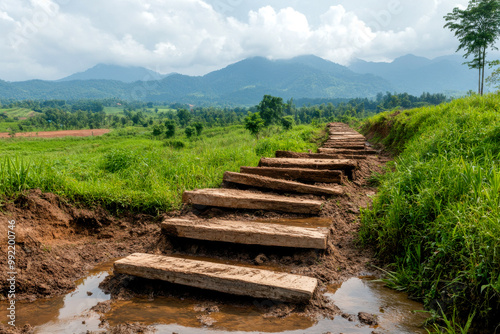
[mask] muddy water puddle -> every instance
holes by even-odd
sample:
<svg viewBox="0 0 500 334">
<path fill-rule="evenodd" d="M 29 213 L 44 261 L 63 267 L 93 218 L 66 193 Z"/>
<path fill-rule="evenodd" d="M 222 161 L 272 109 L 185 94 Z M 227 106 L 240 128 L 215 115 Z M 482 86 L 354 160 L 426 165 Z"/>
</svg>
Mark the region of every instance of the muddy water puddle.
<svg viewBox="0 0 500 334">
<path fill-rule="evenodd" d="M 20 302 L 16 303 L 16 323 L 19 328 L 28 323 L 35 328 L 35 333 L 80 333 L 89 330 L 98 330 L 100 321 L 99 316 L 95 313 L 90 311 L 90 308 L 103 301 L 109 300 L 110 296 L 105 294 L 98 286 L 112 271 L 114 260 L 99 265 L 89 271 L 88 276 L 79 280 L 76 282 L 77 288 L 72 292 L 64 296 L 48 299 L 41 300 L 31 303 L 24 303 Z M 0 306 L 1 323 L 6 324 L 7 314 L 5 311 L 7 303 L 1 301 Z"/>
<path fill-rule="evenodd" d="M 381 333 L 426 333 L 420 326 L 426 318 L 424 313 L 414 312 L 422 309 L 422 305 L 408 299 L 405 294 L 385 288 L 382 283 L 372 281 L 368 278 L 353 278 L 340 285 L 328 287 L 325 293 L 343 312 L 352 316 L 350 321 L 339 315 L 333 319 L 323 318 L 315 320 L 308 317 L 293 315 L 283 318 L 265 317 L 261 304 L 271 301 L 256 301 L 254 306 L 218 305 L 218 311 L 208 312 L 200 306 L 201 301 L 187 298 L 158 297 L 153 300 L 145 298 L 136 298 L 129 301 L 116 301 L 112 303 L 111 310 L 103 317 L 112 326 L 124 323 L 139 323 L 152 326 L 160 333 L 170 333 L 175 332 L 180 334 L 203 333 L 327 333 L 370 333 L 375 330 Z M 105 332 L 106 328 L 99 327 L 101 316 L 90 310 L 95 305 L 110 298 L 98 286 L 112 271 L 112 261 L 101 265 L 92 270 L 86 278 L 79 280 L 77 288 L 66 296 L 45 300 L 40 300 L 33 303 L 17 303 L 17 325 L 21 326 L 28 323 L 35 327 L 35 333 L 68 333 Z M 379 327 L 373 327 L 361 324 L 356 317 L 360 311 L 378 315 Z M 0 303 L 2 323 L 6 324 L 6 302 Z"/>
</svg>

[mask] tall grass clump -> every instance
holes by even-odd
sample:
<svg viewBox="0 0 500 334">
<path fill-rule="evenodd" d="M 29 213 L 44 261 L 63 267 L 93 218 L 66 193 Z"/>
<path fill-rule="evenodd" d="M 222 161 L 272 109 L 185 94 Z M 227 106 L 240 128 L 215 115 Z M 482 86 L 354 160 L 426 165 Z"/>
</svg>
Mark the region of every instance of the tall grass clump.
<svg viewBox="0 0 500 334">
<path fill-rule="evenodd" d="M 380 182 L 379 191 L 372 208 L 363 212 L 361 237 L 364 242 L 376 245 L 379 257 L 392 264 L 389 279 L 393 287 L 407 292 L 423 301 L 427 307 L 437 310 L 442 309 L 446 315 L 459 319 L 466 325 L 472 314 L 475 328 L 493 328 L 499 323 L 500 315 L 500 95 L 489 95 L 484 97 L 472 96 L 434 107 L 427 107 L 400 112 L 390 112 L 376 116 L 365 123 L 362 131 L 384 144 L 396 153 L 400 153 L 386 174 L 378 177 Z"/>
<path fill-rule="evenodd" d="M 287 131 L 281 131 L 267 137 L 258 140 L 255 151 L 257 156 L 268 157 L 274 157 L 276 150 L 288 150 L 298 152 L 305 152 L 310 149 L 311 150 L 315 149 L 320 145 L 322 141 L 326 140 L 327 132 L 318 133 L 318 128 L 308 125 L 298 125 Z M 326 128 L 323 125 L 319 128 Z"/>
<path fill-rule="evenodd" d="M 37 138 L 23 138 L 5 139 L 0 146 L 0 197 L 11 197 L 24 190 L 39 188 L 43 191 L 55 193 L 69 199 L 91 205 L 99 204 L 116 211 L 127 210 L 153 213 L 153 214 L 178 208 L 181 204 L 181 198 L 184 191 L 199 188 L 220 187 L 224 171 L 239 171 L 240 166 L 257 166 L 262 151 L 269 152 L 273 149 L 315 149 L 318 145 L 310 141 L 322 130 L 310 126 L 298 127 L 286 132 L 280 131 L 258 140 L 241 126 L 207 129 L 194 140 L 186 140 L 181 134 L 166 141 L 154 138 L 147 132 L 128 129 L 100 137 L 43 139 Z M 256 147 L 267 147 L 264 151 Z"/>
</svg>

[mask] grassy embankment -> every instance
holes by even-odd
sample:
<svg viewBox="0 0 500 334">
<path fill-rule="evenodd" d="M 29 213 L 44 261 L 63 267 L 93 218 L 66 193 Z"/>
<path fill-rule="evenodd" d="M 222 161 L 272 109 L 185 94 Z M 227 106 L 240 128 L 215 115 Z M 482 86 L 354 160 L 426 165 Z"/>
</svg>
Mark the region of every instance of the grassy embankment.
<svg viewBox="0 0 500 334">
<path fill-rule="evenodd" d="M 499 324 L 500 314 L 500 95 L 489 95 L 484 97 L 474 97 L 459 99 L 447 104 L 410 110 L 399 113 L 383 113 L 368 120 L 362 129 L 365 134 L 375 135 L 375 141 L 379 141 L 395 153 L 400 153 L 394 161 L 392 172 L 374 178 L 379 182 L 379 193 L 373 202 L 373 209 L 364 211 L 362 217 L 363 225 L 361 235 L 364 242 L 376 244 L 380 257 L 393 264 L 389 276 L 394 287 L 422 300 L 427 306 L 439 311 L 443 309 L 449 318 L 456 316 L 463 325 L 469 318 L 474 317 L 473 326 L 477 328 L 494 328 Z"/>
<path fill-rule="evenodd" d="M 22 190 L 38 188 L 45 192 L 52 192 L 74 201 L 82 202 L 88 205 L 100 204 L 114 210 L 123 209 L 155 213 L 178 208 L 181 202 L 181 196 L 184 191 L 197 188 L 216 187 L 220 185 L 224 171 L 239 171 L 239 166 L 256 166 L 261 156 L 272 156 L 277 149 L 287 149 L 301 151 L 317 148 L 317 144 L 313 143 L 323 129 L 310 126 L 297 126 L 289 131 L 280 133 L 276 132 L 258 140 L 241 126 L 205 129 L 202 135 L 191 140 L 180 134 L 169 140 L 153 138 L 149 130 L 138 128 L 121 129 L 100 137 L 47 139 L 13 138 L 0 140 L 0 203 L 2 197 L 13 197 Z M 178 142 L 184 143 L 184 148 L 174 148 Z"/>
</svg>

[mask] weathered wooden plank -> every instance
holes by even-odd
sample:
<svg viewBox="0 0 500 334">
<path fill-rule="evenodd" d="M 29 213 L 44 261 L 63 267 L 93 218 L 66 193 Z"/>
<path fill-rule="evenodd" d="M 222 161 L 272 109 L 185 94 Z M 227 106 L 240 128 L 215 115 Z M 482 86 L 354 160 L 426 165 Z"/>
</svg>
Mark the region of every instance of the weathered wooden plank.
<svg viewBox="0 0 500 334">
<path fill-rule="evenodd" d="M 326 144 L 322 147 L 327 148 L 335 148 L 342 149 L 359 150 L 363 150 L 365 149 L 365 145 L 359 145 L 341 144 Z"/>
<path fill-rule="evenodd" d="M 290 192 L 294 192 L 318 195 L 343 195 L 343 191 L 338 189 L 327 188 L 290 181 L 263 176 L 258 175 L 241 173 L 225 172 L 223 180 L 229 182 L 251 186 L 276 190 Z"/>
<path fill-rule="evenodd" d="M 210 206 L 230 208 L 241 209 L 250 209 L 261 210 L 278 211 L 294 213 L 315 214 L 319 214 L 323 203 L 322 201 L 297 198 L 259 193 L 232 189 L 200 189 L 193 191 L 186 191 L 183 195 L 183 202 L 190 204 Z"/>
<path fill-rule="evenodd" d="M 278 158 L 289 158 L 316 159 L 329 159 L 333 160 L 346 159 L 366 159 L 366 156 L 352 155 L 354 156 L 344 157 L 340 157 L 338 156 L 342 154 L 336 154 L 314 153 L 304 153 L 300 152 L 282 151 L 276 151 L 275 155 L 277 159 Z"/>
<path fill-rule="evenodd" d="M 263 298 L 281 300 L 289 302 L 306 302 L 310 300 L 318 284 L 318 280 L 309 277 L 275 272 L 266 270 L 187 259 L 147 254 L 135 253 L 114 263 L 114 269 L 116 273 L 136 276 L 148 279 L 162 280 L 167 282 L 232 294 L 250 296 L 256 298 Z"/>
<path fill-rule="evenodd" d="M 370 149 L 360 150 L 339 149 L 329 148 L 320 148 L 319 147 L 318 152 L 324 154 L 335 154 L 356 155 L 374 155 L 379 153 L 375 150 Z"/>
<path fill-rule="evenodd" d="M 364 140 L 360 141 L 349 141 L 335 140 L 331 140 L 333 141 L 328 141 L 323 144 L 323 146 L 326 145 L 332 145 L 330 144 L 337 145 L 350 145 L 363 146 L 365 145 L 365 141 Z"/>
<path fill-rule="evenodd" d="M 323 249 L 327 248 L 328 229 L 310 228 L 253 222 L 213 220 L 203 220 L 167 219 L 162 224 L 162 228 L 165 233 L 178 237 L 195 239 L 253 245 L 273 246 L 299 248 Z"/>
<path fill-rule="evenodd" d="M 354 132 L 340 132 L 330 131 L 329 134 L 331 137 L 348 138 L 359 138 L 364 139 L 366 138 L 362 135 L 358 133 Z"/>
<path fill-rule="evenodd" d="M 259 163 L 259 167 L 266 167 L 289 168 L 304 168 L 326 170 L 352 170 L 357 167 L 357 162 L 353 160 L 344 159 L 340 160 L 320 159 L 302 159 L 280 158 L 262 158 Z"/>
<path fill-rule="evenodd" d="M 298 180 L 307 182 L 330 183 L 340 183 L 344 174 L 343 171 L 333 170 L 319 170 L 295 168 L 285 168 L 263 167 L 241 167 L 240 172 L 242 173 L 260 175 L 275 178 L 289 180 Z"/>
</svg>

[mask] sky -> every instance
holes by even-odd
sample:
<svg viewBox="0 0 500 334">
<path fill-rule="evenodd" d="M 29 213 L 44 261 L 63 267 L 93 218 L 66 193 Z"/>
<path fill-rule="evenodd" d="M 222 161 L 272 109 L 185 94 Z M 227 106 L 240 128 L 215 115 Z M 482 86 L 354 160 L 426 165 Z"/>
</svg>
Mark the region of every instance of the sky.
<svg viewBox="0 0 500 334">
<path fill-rule="evenodd" d="M 85 70 L 100 63 L 127 66 L 141 66 L 164 74 L 174 72 L 191 75 L 202 75 L 249 57 L 259 56 L 276 59 L 312 54 L 346 66 L 355 58 L 371 61 L 389 61 L 409 53 L 430 58 L 455 53 L 458 43 L 453 34 L 442 27 L 445 23 L 443 17 L 455 7 L 466 7 L 468 0 L 389 0 L 385 1 L 363 0 L 334 1 L 322 0 L 303 1 L 293 0 L 54 0 L 0 0 L 0 80 L 17 81 L 33 79 L 54 80 Z"/>
</svg>

